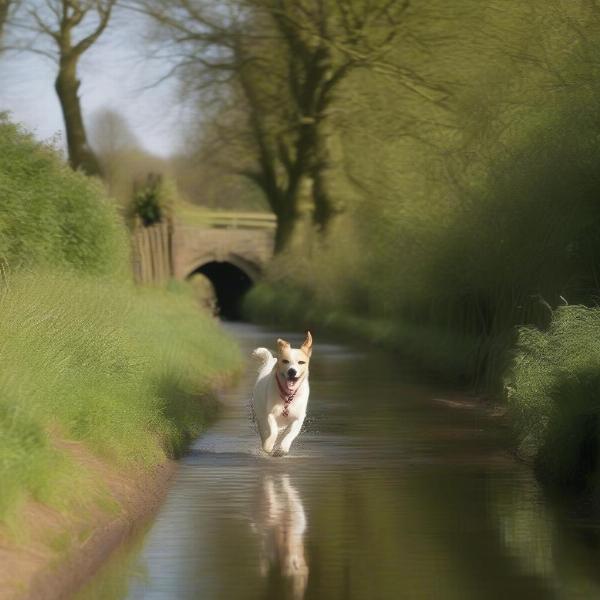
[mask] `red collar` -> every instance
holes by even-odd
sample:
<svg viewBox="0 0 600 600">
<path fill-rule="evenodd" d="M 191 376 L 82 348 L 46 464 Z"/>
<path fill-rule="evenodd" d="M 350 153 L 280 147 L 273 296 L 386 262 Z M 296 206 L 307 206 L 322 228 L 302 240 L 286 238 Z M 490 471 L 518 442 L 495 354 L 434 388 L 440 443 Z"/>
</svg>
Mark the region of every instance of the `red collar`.
<svg viewBox="0 0 600 600">
<path fill-rule="evenodd" d="M 288 393 L 281 383 L 277 372 L 276 375 L 276 381 L 278 386 L 279 392 L 281 398 L 284 402 L 284 408 L 282 414 L 285 418 L 289 416 L 289 405 L 294 399 L 297 393 L 301 386 L 304 376 L 304 374 L 302 378 L 299 382 L 298 385 L 294 391 L 290 393 Z"/>
</svg>

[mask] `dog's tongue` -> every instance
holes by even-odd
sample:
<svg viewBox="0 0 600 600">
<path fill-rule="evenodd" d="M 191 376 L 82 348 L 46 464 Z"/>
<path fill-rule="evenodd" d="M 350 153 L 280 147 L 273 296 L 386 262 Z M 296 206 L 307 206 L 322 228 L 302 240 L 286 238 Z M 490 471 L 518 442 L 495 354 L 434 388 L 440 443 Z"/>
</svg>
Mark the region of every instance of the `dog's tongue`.
<svg viewBox="0 0 600 600">
<path fill-rule="evenodd" d="M 285 386 L 288 392 L 289 391 L 293 391 L 297 386 L 298 382 L 298 378 L 293 378 L 295 379 L 286 379 L 285 382 Z"/>
</svg>

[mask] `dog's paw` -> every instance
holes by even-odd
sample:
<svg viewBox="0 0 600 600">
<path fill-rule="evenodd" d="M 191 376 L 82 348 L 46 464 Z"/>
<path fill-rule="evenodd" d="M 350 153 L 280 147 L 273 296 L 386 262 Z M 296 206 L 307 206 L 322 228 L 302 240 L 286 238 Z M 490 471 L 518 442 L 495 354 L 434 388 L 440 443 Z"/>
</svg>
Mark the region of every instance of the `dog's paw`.
<svg viewBox="0 0 600 600">
<path fill-rule="evenodd" d="M 266 441 L 263 445 L 262 447 L 264 452 L 268 453 L 266 454 L 271 454 L 273 451 L 274 443 L 270 443 L 269 441 Z"/>
<path fill-rule="evenodd" d="M 272 456 L 281 457 L 286 456 L 289 452 L 290 448 L 288 447 L 280 446 L 272 452 Z"/>
</svg>

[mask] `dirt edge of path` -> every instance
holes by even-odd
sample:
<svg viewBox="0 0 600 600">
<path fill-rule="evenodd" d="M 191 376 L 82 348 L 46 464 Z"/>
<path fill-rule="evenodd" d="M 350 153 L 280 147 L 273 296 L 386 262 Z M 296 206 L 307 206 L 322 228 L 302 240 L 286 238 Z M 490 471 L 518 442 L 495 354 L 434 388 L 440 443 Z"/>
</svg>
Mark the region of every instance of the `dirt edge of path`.
<svg viewBox="0 0 600 600">
<path fill-rule="evenodd" d="M 168 460 L 152 468 L 124 472 L 103 462 L 77 443 L 62 442 L 61 445 L 69 446 L 69 454 L 85 465 L 91 474 L 103 483 L 105 500 L 110 499 L 113 509 L 108 510 L 97 502 L 82 507 L 76 516 L 66 516 L 44 506 L 32 503 L 27 507 L 28 521 L 36 526 L 26 544 L 9 543 L 0 536 L 0 598 L 8 600 L 58 600 L 71 597 L 102 567 L 113 551 L 155 515 L 167 495 L 177 464 L 175 460 Z M 49 548 L 48 539 L 68 538 L 68 548 L 58 551 Z"/>
</svg>

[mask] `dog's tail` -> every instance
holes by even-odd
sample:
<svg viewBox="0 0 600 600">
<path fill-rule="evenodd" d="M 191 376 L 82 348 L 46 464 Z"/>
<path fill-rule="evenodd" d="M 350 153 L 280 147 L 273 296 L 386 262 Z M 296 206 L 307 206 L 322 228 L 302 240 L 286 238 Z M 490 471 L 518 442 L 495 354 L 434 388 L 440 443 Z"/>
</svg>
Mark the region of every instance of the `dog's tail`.
<svg viewBox="0 0 600 600">
<path fill-rule="evenodd" d="M 260 368 L 266 365 L 268 361 L 273 358 L 272 354 L 268 349 L 263 347 L 260 347 L 253 350 L 251 356 L 260 363 Z"/>
<path fill-rule="evenodd" d="M 275 359 L 269 350 L 263 347 L 255 349 L 252 353 L 252 357 L 259 362 L 258 373 L 258 378 L 260 379 L 265 375 L 273 368 L 273 364 L 276 362 Z"/>
</svg>

